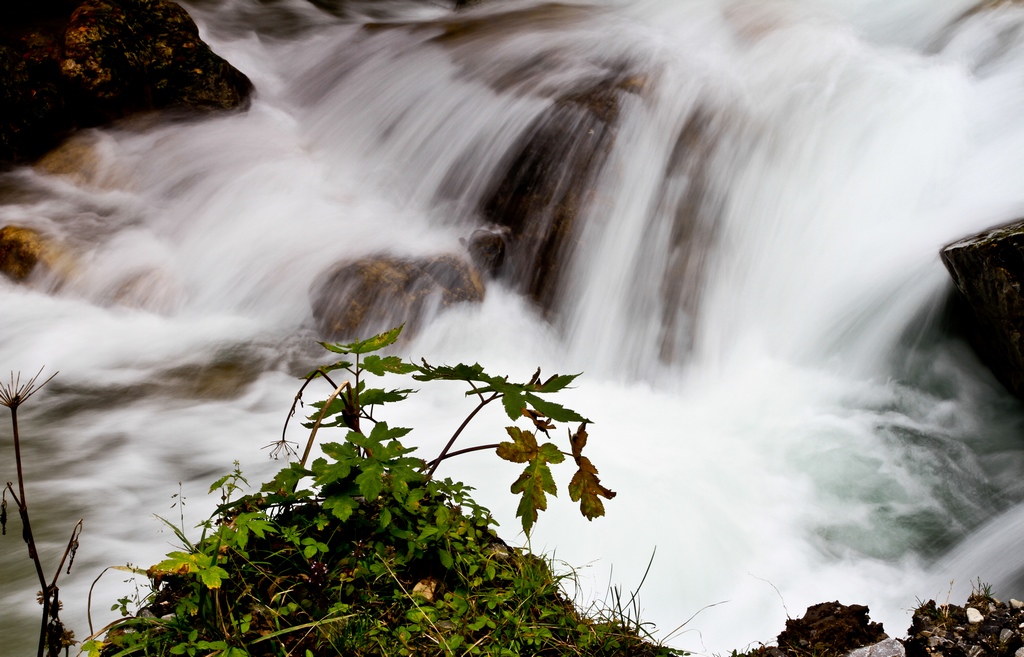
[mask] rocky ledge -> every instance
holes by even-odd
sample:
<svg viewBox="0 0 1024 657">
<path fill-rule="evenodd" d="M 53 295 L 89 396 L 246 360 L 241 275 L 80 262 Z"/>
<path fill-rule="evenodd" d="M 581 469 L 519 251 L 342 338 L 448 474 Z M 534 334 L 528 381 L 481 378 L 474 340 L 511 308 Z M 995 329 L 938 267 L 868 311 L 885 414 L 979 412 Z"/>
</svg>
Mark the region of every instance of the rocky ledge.
<svg viewBox="0 0 1024 657">
<path fill-rule="evenodd" d="M 834 656 L 861 657 L 1024 657 L 1024 603 L 1014 599 L 1005 604 L 994 598 L 983 589 L 970 595 L 964 607 L 929 600 L 916 609 L 906 639 L 889 638 L 879 623 L 870 622 L 868 608 L 860 605 L 847 606 L 835 601 L 811 606 L 802 618 L 788 620 L 784 631 L 778 635 L 775 646 L 762 646 L 745 654 L 754 657 L 826 657 Z"/>
</svg>

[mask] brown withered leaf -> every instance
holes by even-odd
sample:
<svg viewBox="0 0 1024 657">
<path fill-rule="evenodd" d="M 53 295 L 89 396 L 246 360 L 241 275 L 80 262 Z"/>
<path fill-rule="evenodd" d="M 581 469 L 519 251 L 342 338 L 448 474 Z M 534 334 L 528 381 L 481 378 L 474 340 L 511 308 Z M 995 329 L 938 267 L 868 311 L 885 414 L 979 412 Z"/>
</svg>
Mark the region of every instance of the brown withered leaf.
<svg viewBox="0 0 1024 657">
<path fill-rule="evenodd" d="M 579 466 L 582 453 L 582 449 L 586 446 L 588 437 L 586 430 L 586 422 L 580 424 L 575 434 L 570 434 L 570 441 L 573 457 Z"/>
<path fill-rule="evenodd" d="M 523 415 L 531 420 L 538 431 L 548 432 L 556 427 L 551 421 L 551 420 L 541 413 L 532 409 L 524 408 L 522 411 Z"/>
<path fill-rule="evenodd" d="M 601 485 L 598 476 L 598 471 L 587 457 L 580 456 L 575 459 L 580 468 L 573 477 L 568 487 L 571 501 L 580 501 L 581 513 L 589 520 L 605 515 L 604 505 L 600 498 L 611 499 L 615 497 L 616 493 Z M 575 444 L 572 449 L 577 452 Z"/>
</svg>

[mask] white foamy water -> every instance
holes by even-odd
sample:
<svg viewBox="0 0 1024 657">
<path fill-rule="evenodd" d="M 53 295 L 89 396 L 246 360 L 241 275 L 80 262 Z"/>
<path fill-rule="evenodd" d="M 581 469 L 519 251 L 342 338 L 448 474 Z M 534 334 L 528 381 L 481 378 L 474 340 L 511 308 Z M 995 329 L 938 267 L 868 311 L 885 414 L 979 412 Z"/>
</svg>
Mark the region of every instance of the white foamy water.
<svg viewBox="0 0 1024 657">
<path fill-rule="evenodd" d="M 546 317 L 511 284 L 491 281 L 483 304 L 453 308 L 431 319 L 401 350 L 433 362 L 478 361 L 495 373 L 585 372 L 563 401 L 594 420 L 588 449 L 605 482 L 619 493 L 605 517 L 588 524 L 565 498 L 541 518 L 531 544 L 578 568 L 580 604 L 604 598 L 609 582 L 630 592 L 656 554 L 640 596 L 645 615 L 674 646 L 720 654 L 771 639 L 810 604 L 831 600 L 868 605 L 892 636 L 904 634 L 917 599 L 961 595 L 978 576 L 1004 596 L 1020 595 L 1019 521 L 1024 457 L 1021 410 L 946 326 L 942 309 L 950 286 L 937 254 L 942 245 L 1024 211 L 1024 143 L 1023 10 L 1007 7 L 948 25 L 970 7 L 966 2 L 646 2 L 550 5 L 493 1 L 465 14 L 485 21 L 459 32 L 444 7 L 399 2 L 352 7 L 341 19 L 299 0 L 271 4 L 226 0 L 190 6 L 210 44 L 253 79 L 258 91 L 249 112 L 185 121 L 132 122 L 86 134 L 98 159 L 90 181 L 20 169 L 4 176 L 0 223 L 31 226 L 59 239 L 70 253 L 58 279 L 24 286 L 0 279 L 0 370 L 61 370 L 59 378 L 22 409 L 29 500 L 38 532 L 55 555 L 78 516 L 86 523 L 75 571 L 62 577 L 65 621 L 84 637 L 84 595 L 104 565 L 154 563 L 175 541 L 153 514 L 178 519 L 171 495 L 184 494 L 187 527 L 201 520 L 216 501 L 205 489 L 237 459 L 254 485 L 277 467 L 260 448 L 276 439 L 302 373 L 321 361 L 309 305 L 309 287 L 333 263 L 367 254 L 429 255 L 460 252 L 460 242 L 484 221 L 480 207 L 533 123 L 566 92 L 612 75 L 627 76 L 612 146 L 583 206 L 553 311 Z M 34 575 L 14 532 L 0 543 L 1 604 L 0 654 L 24 654 L 35 638 Z M 456 386 L 417 393 L 391 420 L 411 427 L 429 455 L 471 409 Z M 478 454 L 446 467 L 473 486 L 514 541 L 513 469 Z M 96 627 L 110 620 L 113 600 L 133 591 L 108 573 L 93 598 Z M 466 442 L 490 441 L 502 418 L 483 418 Z M 3 424 L 0 449 L 10 454 L 10 429 Z M 3 477 L 14 478 L 12 459 L 3 456 Z"/>
</svg>

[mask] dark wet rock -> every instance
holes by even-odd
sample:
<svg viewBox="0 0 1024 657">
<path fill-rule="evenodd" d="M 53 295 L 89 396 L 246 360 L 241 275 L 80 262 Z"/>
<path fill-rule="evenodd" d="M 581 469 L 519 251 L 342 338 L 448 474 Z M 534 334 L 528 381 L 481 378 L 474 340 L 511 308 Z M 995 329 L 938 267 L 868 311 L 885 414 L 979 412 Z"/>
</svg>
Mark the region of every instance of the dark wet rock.
<svg viewBox="0 0 1024 657">
<path fill-rule="evenodd" d="M 59 63 L 60 45 L 54 36 L 30 29 L 16 37 L 0 37 L 0 162 L 27 159 L 41 154 L 70 130 L 71 118 L 61 86 Z"/>
<path fill-rule="evenodd" d="M 140 111 L 171 108 L 195 111 L 235 108 L 244 105 L 253 87 L 247 78 L 210 50 L 199 38 L 196 25 L 181 6 L 167 0 L 88 0 L 78 3 L 54 2 L 41 4 L 45 9 L 9 13 L 10 20 L 0 27 L 0 162 L 19 162 L 35 159 L 76 128 L 96 125 Z"/>
<path fill-rule="evenodd" d="M 475 266 L 482 272 L 492 275 L 497 273 L 504 261 L 509 235 L 508 229 L 502 228 L 482 228 L 473 232 L 465 245 Z"/>
<path fill-rule="evenodd" d="M 985 231 L 984 233 L 950 244 L 942 250 L 941 257 L 966 305 L 967 312 L 963 322 L 967 327 L 968 337 L 976 351 L 1008 389 L 1024 400 L 1024 297 L 1021 292 L 1024 281 L 1024 221 Z"/>
<path fill-rule="evenodd" d="M 134 109 L 178 107 L 193 109 L 228 109 L 240 106 L 251 92 L 251 84 L 246 77 L 217 55 L 200 39 L 196 25 L 180 5 L 164 0 L 86 0 L 74 11 L 65 34 L 61 72 L 65 79 L 101 110 L 118 116 Z"/>
<path fill-rule="evenodd" d="M 630 86 L 631 76 L 623 75 L 604 79 L 560 97 L 526 129 L 519 144 L 512 149 L 507 165 L 481 203 L 481 214 L 490 222 L 509 229 L 510 239 L 501 274 L 533 299 L 545 310 L 551 310 L 558 292 L 560 272 L 572 254 L 578 221 L 594 194 L 594 184 L 614 143 L 622 96 L 635 90 Z"/>
<path fill-rule="evenodd" d="M 790 654 L 841 654 L 860 647 L 876 643 L 888 638 L 881 624 L 869 621 L 868 608 L 861 605 L 846 606 L 836 601 L 819 604 L 809 607 L 802 618 L 787 620 L 785 630 L 777 636 L 778 648 Z"/>
<path fill-rule="evenodd" d="M 44 241 L 41 235 L 34 230 L 8 225 L 0 229 L 0 272 L 12 279 L 19 282 L 28 278 L 42 257 L 44 246 Z"/>
<path fill-rule="evenodd" d="M 777 646 L 762 646 L 745 654 L 756 657 L 840 657 L 858 649 L 877 645 L 889 638 L 879 623 L 869 621 L 869 609 L 861 605 L 844 605 L 836 601 L 810 606 L 801 619 L 787 619 L 785 630 L 776 638 Z M 870 653 L 872 657 L 878 657 L 885 652 L 885 647 L 879 644 L 879 651 Z"/>
<path fill-rule="evenodd" d="M 319 333 L 323 338 L 337 340 L 354 338 L 391 328 L 404 323 L 408 332 L 413 332 L 432 310 L 451 306 L 458 303 L 483 301 L 484 287 L 476 270 L 458 256 L 448 255 L 426 258 L 405 258 L 383 255 L 340 264 L 315 283 L 311 296 L 313 314 Z"/>
</svg>

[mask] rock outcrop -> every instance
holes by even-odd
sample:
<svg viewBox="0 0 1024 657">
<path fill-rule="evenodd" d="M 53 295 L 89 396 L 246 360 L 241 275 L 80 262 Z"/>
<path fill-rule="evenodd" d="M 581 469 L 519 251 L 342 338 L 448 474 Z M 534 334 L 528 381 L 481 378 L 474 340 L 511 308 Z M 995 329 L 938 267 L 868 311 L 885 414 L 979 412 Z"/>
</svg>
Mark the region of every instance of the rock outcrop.
<svg viewBox="0 0 1024 657">
<path fill-rule="evenodd" d="M 457 255 L 447 255 L 425 258 L 404 258 L 382 255 L 338 264 L 315 284 L 311 294 L 313 316 L 320 334 L 324 339 L 343 340 L 382 331 L 404 323 L 409 334 L 413 333 L 432 309 L 448 307 L 458 303 L 483 301 L 484 287 L 477 271 Z"/>
<path fill-rule="evenodd" d="M 168 0 L 86 0 L 74 6 L 67 3 L 43 3 L 43 8 L 0 16 L 0 57 L 0 162 L 18 162 L 35 159 L 76 128 L 101 124 L 139 111 L 172 108 L 201 112 L 243 106 L 253 89 L 247 77 L 218 56 L 199 38 L 198 28 L 182 7 Z"/>
<path fill-rule="evenodd" d="M 949 245 L 942 250 L 941 257 L 968 309 L 965 323 L 970 341 L 977 352 L 1009 390 L 1024 400 L 1024 293 L 1024 221 L 989 230 Z"/>
</svg>

